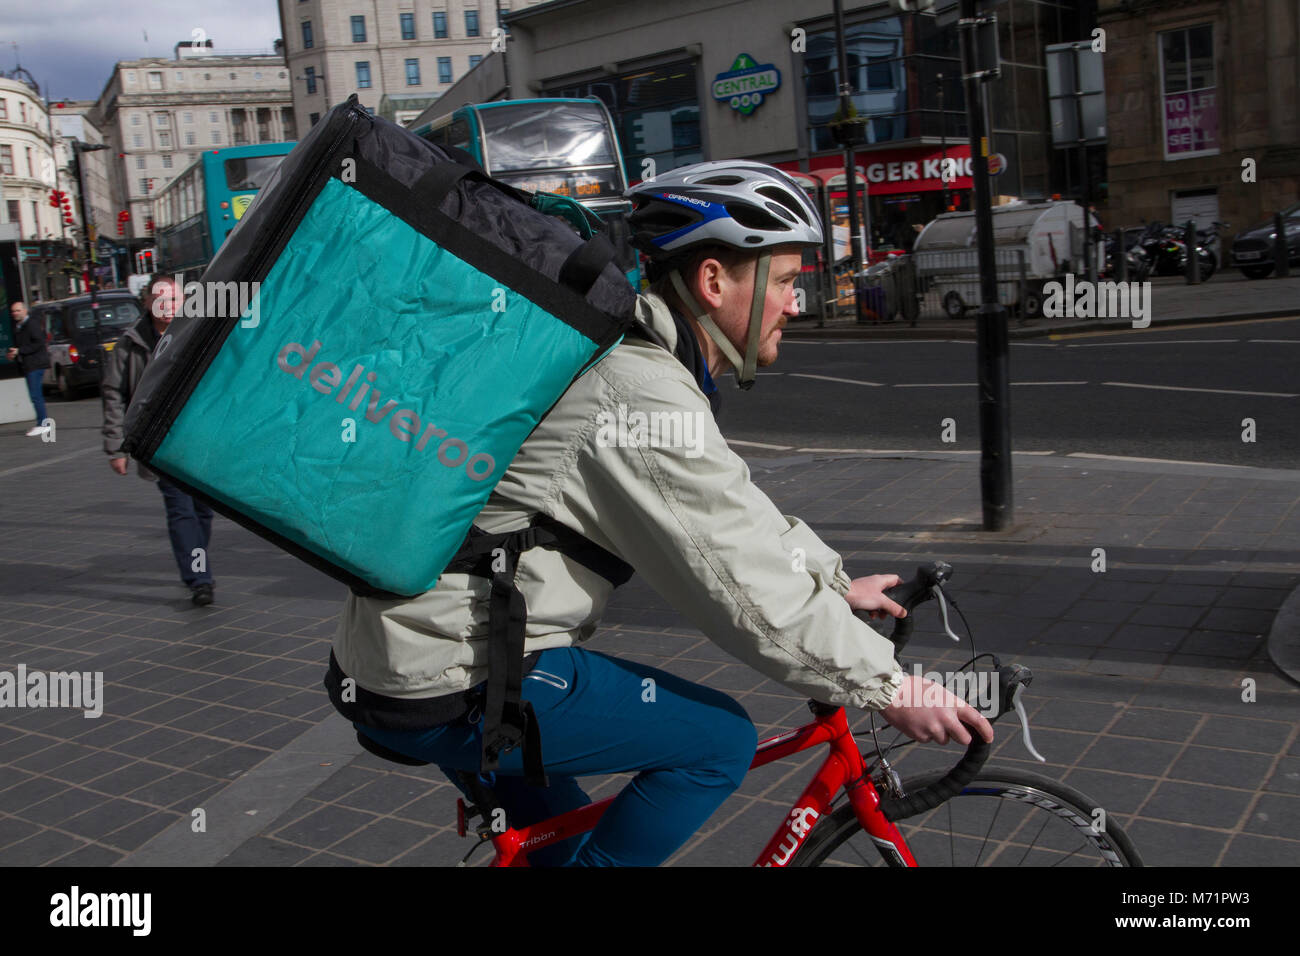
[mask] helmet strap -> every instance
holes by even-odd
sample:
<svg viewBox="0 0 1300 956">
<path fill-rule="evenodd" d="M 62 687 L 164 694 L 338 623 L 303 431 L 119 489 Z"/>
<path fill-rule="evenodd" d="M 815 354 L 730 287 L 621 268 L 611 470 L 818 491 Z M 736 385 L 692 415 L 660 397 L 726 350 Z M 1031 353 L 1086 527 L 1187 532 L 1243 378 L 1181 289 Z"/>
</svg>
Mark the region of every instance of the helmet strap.
<svg viewBox="0 0 1300 956">
<path fill-rule="evenodd" d="M 760 254 L 756 264 L 749 325 L 747 336 L 747 348 L 743 366 L 737 372 L 737 384 L 742 389 L 749 389 L 755 382 L 761 325 L 766 298 L 767 284 L 772 253 L 766 250 Z"/>
<path fill-rule="evenodd" d="M 739 369 L 743 364 L 741 357 L 733 345 L 721 331 L 708 313 L 701 306 L 687 287 L 678 269 L 674 269 L 669 276 L 676 292 L 696 320 L 723 353 L 734 368 Z"/>
</svg>

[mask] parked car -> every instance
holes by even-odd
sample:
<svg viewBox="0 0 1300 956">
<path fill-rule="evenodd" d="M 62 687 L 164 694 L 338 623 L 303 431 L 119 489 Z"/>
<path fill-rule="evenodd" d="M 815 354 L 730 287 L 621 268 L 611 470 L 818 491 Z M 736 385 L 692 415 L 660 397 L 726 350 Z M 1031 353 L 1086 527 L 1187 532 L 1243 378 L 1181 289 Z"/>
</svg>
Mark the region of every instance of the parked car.
<svg viewBox="0 0 1300 956">
<path fill-rule="evenodd" d="M 83 388 L 98 387 L 103 362 L 123 332 L 137 321 L 142 314 L 138 299 L 126 290 L 106 290 L 98 294 L 98 330 L 90 295 L 38 303 L 31 307 L 32 314 L 40 316 L 46 326 L 51 364 L 42 383 L 45 387 L 57 389 L 65 398 L 72 398 Z"/>
<path fill-rule="evenodd" d="M 1247 278 L 1256 279 L 1265 278 L 1274 271 L 1274 224 L 1271 220 L 1237 235 L 1231 246 L 1231 265 L 1239 269 Z M 1300 202 L 1282 212 L 1289 263 L 1300 264 Z"/>
</svg>

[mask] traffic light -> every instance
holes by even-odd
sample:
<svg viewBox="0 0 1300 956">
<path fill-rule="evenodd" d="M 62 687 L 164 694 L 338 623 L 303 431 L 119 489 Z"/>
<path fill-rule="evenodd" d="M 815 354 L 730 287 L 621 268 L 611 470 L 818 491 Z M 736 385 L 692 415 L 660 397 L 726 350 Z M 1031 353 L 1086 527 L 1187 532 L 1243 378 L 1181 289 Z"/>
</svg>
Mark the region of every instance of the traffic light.
<svg viewBox="0 0 1300 956">
<path fill-rule="evenodd" d="M 139 270 L 141 273 L 150 274 L 154 273 L 154 254 L 152 249 L 144 250 L 139 253 L 139 263 L 141 267 Z"/>
</svg>

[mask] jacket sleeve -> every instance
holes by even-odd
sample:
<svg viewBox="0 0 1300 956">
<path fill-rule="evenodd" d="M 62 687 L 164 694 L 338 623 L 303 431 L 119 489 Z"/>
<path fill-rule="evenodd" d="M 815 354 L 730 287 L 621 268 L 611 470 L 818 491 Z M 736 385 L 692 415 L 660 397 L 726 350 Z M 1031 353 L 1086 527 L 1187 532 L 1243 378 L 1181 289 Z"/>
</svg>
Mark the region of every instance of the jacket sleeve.
<svg viewBox="0 0 1300 956">
<path fill-rule="evenodd" d="M 774 680 L 820 701 L 877 710 L 890 705 L 903 679 L 889 641 L 855 617 L 843 596 L 849 588 L 840 557 L 799 520 L 785 517 L 751 481 L 747 466 L 726 444 L 704 398 L 690 381 L 667 376 L 637 383 L 634 398 L 611 399 L 578 439 L 569 491 L 555 500 L 558 511 L 566 511 L 586 536 L 619 554 L 664 598 L 723 649 Z M 617 402 L 624 401 L 629 424 L 636 413 L 682 415 L 681 441 L 618 448 L 616 428 L 597 426 L 618 419 Z"/>
<path fill-rule="evenodd" d="M 101 390 L 103 406 L 103 422 L 104 450 L 111 457 L 128 457 L 121 449 L 124 440 L 123 427 L 125 412 L 130 400 L 130 389 L 126 374 L 129 349 L 124 341 L 111 351 L 103 367 Z"/>
</svg>

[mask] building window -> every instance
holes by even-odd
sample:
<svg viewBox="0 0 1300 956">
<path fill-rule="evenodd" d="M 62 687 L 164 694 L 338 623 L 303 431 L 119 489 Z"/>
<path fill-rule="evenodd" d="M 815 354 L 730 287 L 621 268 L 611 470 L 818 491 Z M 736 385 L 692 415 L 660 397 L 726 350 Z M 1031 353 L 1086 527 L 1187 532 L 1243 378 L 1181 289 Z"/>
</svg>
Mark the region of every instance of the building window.
<svg viewBox="0 0 1300 956">
<path fill-rule="evenodd" d="M 859 115 L 869 116 L 866 127 L 866 142 L 875 143 L 904 138 L 908 135 L 907 94 L 903 54 L 903 25 L 899 16 L 846 26 L 845 34 L 846 59 L 854 92 L 852 100 Z M 829 125 L 840 108 L 839 81 L 834 32 L 828 31 L 809 35 L 803 60 L 811 150 L 818 151 L 836 148 Z M 945 107 L 956 107 L 957 103 L 949 101 Z"/>
<path fill-rule="evenodd" d="M 412 40 L 416 39 L 414 17 L 414 13 L 401 13 L 399 17 L 402 40 Z"/>
<path fill-rule="evenodd" d="M 271 112 L 269 108 L 258 108 L 256 114 L 256 120 L 258 128 L 258 142 L 264 143 L 272 141 L 270 128 Z"/>
<path fill-rule="evenodd" d="M 184 135 L 185 145 L 190 146 L 196 145 L 196 139 L 194 131 L 186 131 Z"/>
<path fill-rule="evenodd" d="M 215 111 L 209 111 L 209 123 L 218 123 L 218 113 Z"/>
<path fill-rule="evenodd" d="M 692 61 L 686 59 L 636 71 L 632 76 L 608 77 L 547 88 L 540 95 L 546 97 L 597 97 L 610 110 L 623 152 L 624 165 L 630 175 L 639 175 L 645 158 L 653 158 L 660 172 L 703 160 L 696 69 Z"/>
<path fill-rule="evenodd" d="M 144 145 L 144 139 L 142 134 L 137 133 L 133 135 L 133 146 L 136 148 L 142 148 Z"/>
<path fill-rule="evenodd" d="M 11 176 L 15 175 L 13 152 L 12 145 L 0 145 L 0 173 Z"/>
<path fill-rule="evenodd" d="M 167 169 L 173 168 L 173 157 L 169 154 L 164 154 L 161 158 L 161 162 L 162 168 Z"/>
<path fill-rule="evenodd" d="M 313 40 L 312 25 L 310 19 L 302 22 L 301 26 L 303 46 L 304 49 L 309 49 L 313 47 Z"/>
<path fill-rule="evenodd" d="M 32 156 L 32 152 L 30 147 L 25 147 L 25 155 L 28 173 L 28 177 L 34 179 L 36 178 L 36 172 Z"/>
<path fill-rule="evenodd" d="M 366 35 L 365 20 L 364 16 L 353 16 L 350 18 L 352 37 L 352 42 L 357 43 L 366 41 Z"/>
<path fill-rule="evenodd" d="M 478 54 L 471 54 L 469 57 L 469 68 L 472 69 L 476 67 L 482 59 L 482 56 Z"/>
<path fill-rule="evenodd" d="M 176 82 L 183 82 L 184 78 L 184 73 L 181 71 L 176 71 L 174 75 Z"/>
<path fill-rule="evenodd" d="M 439 82 L 444 84 L 452 82 L 452 69 L 450 57 L 438 57 L 437 62 L 439 78 Z"/>
<path fill-rule="evenodd" d="M 320 114 L 317 112 L 313 112 L 309 114 L 309 124 L 313 126 L 319 121 Z"/>
<path fill-rule="evenodd" d="M 445 11 L 434 11 L 432 15 L 433 19 L 434 36 L 438 39 L 443 39 L 448 37 L 447 24 L 447 15 Z"/>
<path fill-rule="evenodd" d="M 476 37 L 480 35 L 479 30 L 479 16 L 477 10 L 465 10 L 465 17 L 466 35 L 469 37 Z"/>
<path fill-rule="evenodd" d="M 0 97 L 0 119 L 7 120 L 8 116 L 7 107 L 7 101 Z"/>
<path fill-rule="evenodd" d="M 316 93 L 316 82 L 315 67 L 305 67 L 306 93 L 313 95 Z"/>
<path fill-rule="evenodd" d="M 131 126 L 139 126 L 143 123 L 140 114 L 133 114 L 131 118 Z"/>
<path fill-rule="evenodd" d="M 183 123 L 188 125 L 193 123 L 193 116 L 192 112 L 183 112 Z"/>
<path fill-rule="evenodd" d="M 157 113 L 155 116 L 155 125 L 160 128 L 165 128 L 168 124 L 168 114 L 164 113 Z"/>
<path fill-rule="evenodd" d="M 215 145 L 220 145 L 222 142 L 222 131 L 218 129 L 213 129 L 211 132 L 211 142 Z"/>
<path fill-rule="evenodd" d="M 150 180 L 147 178 L 141 178 L 138 180 L 139 192 L 147 194 L 150 190 Z"/>
<path fill-rule="evenodd" d="M 136 77 L 134 72 L 127 72 L 123 73 L 126 85 L 135 85 L 136 81 Z"/>
<path fill-rule="evenodd" d="M 361 89 L 366 89 L 371 87 L 370 65 L 368 61 L 359 61 L 355 63 L 357 87 Z"/>
<path fill-rule="evenodd" d="M 20 100 L 20 121 L 25 124 L 27 120 L 26 111 L 26 104 Z"/>
<path fill-rule="evenodd" d="M 147 75 L 148 88 L 151 90 L 161 90 L 163 86 L 162 81 L 162 74 L 160 71 L 154 72 L 150 71 Z"/>
<path fill-rule="evenodd" d="M 1164 120 L 1164 147 L 1166 159 L 1179 159 L 1219 153 L 1219 115 L 1214 57 L 1213 27 L 1209 24 L 1159 34 L 1162 87 L 1162 109 Z"/>
<path fill-rule="evenodd" d="M 9 222 L 18 227 L 21 228 L 20 215 L 20 206 L 18 200 L 8 200 L 7 203 L 8 216 Z"/>
<path fill-rule="evenodd" d="M 291 108 L 287 107 L 281 107 L 281 118 L 282 134 L 285 141 L 291 141 L 296 140 L 296 126 L 293 112 Z"/>
<path fill-rule="evenodd" d="M 163 131 L 158 134 L 159 147 L 165 149 L 170 149 L 172 145 L 170 132 Z"/>
<path fill-rule="evenodd" d="M 263 78 L 263 74 L 259 71 L 255 71 L 253 75 L 254 80 L 260 80 Z"/>
<path fill-rule="evenodd" d="M 136 170 L 144 170 L 146 167 L 146 157 L 142 156 L 136 156 Z"/>
<path fill-rule="evenodd" d="M 418 86 L 420 83 L 420 75 L 419 62 L 418 58 L 410 58 L 405 60 L 406 84 L 409 86 Z"/>
</svg>

